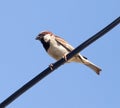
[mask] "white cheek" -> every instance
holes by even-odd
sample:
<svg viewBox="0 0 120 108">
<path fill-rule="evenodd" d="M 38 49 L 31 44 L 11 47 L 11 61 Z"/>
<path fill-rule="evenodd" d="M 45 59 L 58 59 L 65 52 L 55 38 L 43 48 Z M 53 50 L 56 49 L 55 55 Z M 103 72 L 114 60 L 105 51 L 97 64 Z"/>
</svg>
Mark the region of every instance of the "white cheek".
<svg viewBox="0 0 120 108">
<path fill-rule="evenodd" d="M 50 34 L 48 34 L 44 36 L 44 41 L 47 42 L 50 40 Z"/>
</svg>

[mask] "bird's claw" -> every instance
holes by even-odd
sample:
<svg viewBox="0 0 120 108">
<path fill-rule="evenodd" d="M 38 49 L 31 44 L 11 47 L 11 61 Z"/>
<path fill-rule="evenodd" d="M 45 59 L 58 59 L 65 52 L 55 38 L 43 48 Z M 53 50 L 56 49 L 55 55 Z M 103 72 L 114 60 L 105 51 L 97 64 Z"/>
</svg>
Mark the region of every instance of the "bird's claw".
<svg viewBox="0 0 120 108">
<path fill-rule="evenodd" d="M 52 71 L 53 69 L 53 65 L 52 62 L 49 66 Z"/>
<path fill-rule="evenodd" d="M 68 53 L 64 54 L 63 58 L 64 58 L 67 63 L 68 59 L 67 61 L 67 55 L 66 57 L 67 54 Z"/>
</svg>

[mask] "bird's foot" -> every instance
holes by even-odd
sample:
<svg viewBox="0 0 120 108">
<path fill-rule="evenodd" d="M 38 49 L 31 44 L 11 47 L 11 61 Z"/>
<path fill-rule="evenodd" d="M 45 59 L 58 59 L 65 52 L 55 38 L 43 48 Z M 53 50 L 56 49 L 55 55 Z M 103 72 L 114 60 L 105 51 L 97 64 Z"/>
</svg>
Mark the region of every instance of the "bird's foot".
<svg viewBox="0 0 120 108">
<path fill-rule="evenodd" d="M 52 62 L 49 66 L 52 72 L 53 68 L 53 66 Z"/>
<path fill-rule="evenodd" d="M 63 57 L 67 63 L 67 60 L 68 62 L 67 57 L 66 55 L 69 53 L 65 53 Z"/>
</svg>

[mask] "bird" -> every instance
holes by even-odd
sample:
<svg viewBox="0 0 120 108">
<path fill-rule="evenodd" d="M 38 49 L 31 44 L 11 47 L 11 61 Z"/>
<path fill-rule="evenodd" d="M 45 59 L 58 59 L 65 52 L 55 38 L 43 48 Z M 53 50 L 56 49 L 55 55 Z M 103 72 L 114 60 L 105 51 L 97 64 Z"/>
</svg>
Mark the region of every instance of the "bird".
<svg viewBox="0 0 120 108">
<path fill-rule="evenodd" d="M 86 58 L 88 57 L 83 56 L 79 53 L 80 54 L 77 54 L 71 58 L 71 59 L 67 61 L 66 55 L 72 51 L 73 49 L 74 51 L 74 47 L 71 45 L 66 41 L 62 38 L 56 35 L 50 31 L 43 31 L 39 33 L 35 39 L 40 41 L 42 44 L 47 53 L 52 57 L 57 60 L 61 59 L 63 56 L 68 63 L 72 62 L 76 62 L 81 63 L 85 65 L 90 68 L 99 75 L 101 70 L 103 70 L 97 66 L 93 63 Z"/>
</svg>

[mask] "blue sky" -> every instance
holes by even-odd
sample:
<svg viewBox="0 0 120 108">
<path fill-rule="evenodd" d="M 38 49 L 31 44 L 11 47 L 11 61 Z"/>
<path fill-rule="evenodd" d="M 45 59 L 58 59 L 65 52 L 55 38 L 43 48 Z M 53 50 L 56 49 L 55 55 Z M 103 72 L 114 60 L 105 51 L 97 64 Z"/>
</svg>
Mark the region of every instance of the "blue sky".
<svg viewBox="0 0 120 108">
<path fill-rule="evenodd" d="M 2 0 L 0 3 L 0 68 L 0 73 L 1 71 L 0 80 L 0 103 L 23 85 L 34 77 L 42 71 L 51 63 L 55 62 L 55 60 L 48 56 L 39 41 L 34 40 L 40 31 L 47 30 L 51 31 L 65 39 L 75 47 L 103 28 L 110 23 L 120 15 L 120 0 L 94 0 L 90 1 L 86 0 L 59 0 L 61 1 L 53 0 L 18 0 L 20 1 L 12 0 Z M 120 62 L 119 64 L 120 58 L 119 42 L 120 38 L 120 25 L 118 25 L 108 33 L 91 45 L 82 51 L 81 54 L 85 56 L 93 62 L 102 68 L 101 76 L 97 76 L 92 70 L 81 64 L 73 63 L 66 64 L 62 66 L 56 70 L 22 95 L 9 105 L 7 108 L 48 108 L 101 108 L 116 108 L 120 107 L 120 77 L 119 79 L 120 74 L 119 70 Z"/>
</svg>

